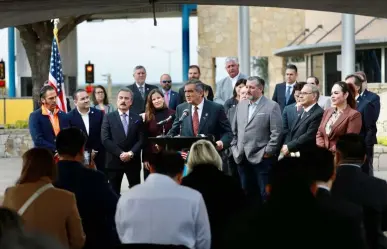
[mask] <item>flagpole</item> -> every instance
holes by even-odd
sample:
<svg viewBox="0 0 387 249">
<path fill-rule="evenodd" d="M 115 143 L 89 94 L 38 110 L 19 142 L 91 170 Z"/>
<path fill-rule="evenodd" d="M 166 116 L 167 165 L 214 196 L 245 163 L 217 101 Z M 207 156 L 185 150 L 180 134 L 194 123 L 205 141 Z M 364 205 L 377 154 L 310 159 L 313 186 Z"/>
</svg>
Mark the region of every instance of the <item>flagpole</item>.
<svg viewBox="0 0 387 249">
<path fill-rule="evenodd" d="M 54 23 L 54 27 L 53 32 L 55 38 L 57 42 L 58 48 L 59 48 L 58 33 L 58 25 L 60 21 L 59 18 L 54 18 L 56 19 L 53 19 L 50 21 Z"/>
</svg>

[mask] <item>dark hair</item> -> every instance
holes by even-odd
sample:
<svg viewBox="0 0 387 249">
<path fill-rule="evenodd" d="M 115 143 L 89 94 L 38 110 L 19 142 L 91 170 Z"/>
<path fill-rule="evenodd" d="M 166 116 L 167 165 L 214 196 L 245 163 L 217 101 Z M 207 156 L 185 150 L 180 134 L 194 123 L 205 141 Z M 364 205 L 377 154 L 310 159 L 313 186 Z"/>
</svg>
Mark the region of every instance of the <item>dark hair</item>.
<svg viewBox="0 0 387 249">
<path fill-rule="evenodd" d="M 363 82 L 367 81 L 367 77 L 364 71 L 358 71 L 354 73 L 356 74 L 354 75 L 360 75 L 362 79 L 362 83 Z"/>
<path fill-rule="evenodd" d="M 319 79 L 315 76 L 310 76 L 306 79 L 311 78 L 313 78 L 315 81 L 316 85 L 319 85 Z"/>
<path fill-rule="evenodd" d="M 4 235 L 10 232 L 15 232 L 18 234 L 22 234 L 23 232 L 23 223 L 21 217 L 14 211 L 10 209 L 4 207 L 0 207 L 0 245 L 2 241 L 6 236 Z"/>
<path fill-rule="evenodd" d="M 23 163 L 21 175 L 17 182 L 18 184 L 29 183 L 37 182 L 40 178 L 44 177 L 48 177 L 52 181 L 56 180 L 57 172 L 57 168 L 52 152 L 47 149 L 43 148 L 32 148 L 24 153 L 22 157 Z"/>
<path fill-rule="evenodd" d="M 334 83 L 332 87 L 335 85 L 336 85 L 340 86 L 341 90 L 342 90 L 343 94 L 348 93 L 347 102 L 347 103 L 351 108 L 356 110 L 356 106 L 357 104 L 355 98 L 355 92 L 356 92 L 355 88 L 353 84 L 348 84 L 342 81 L 340 81 L 335 83 Z"/>
<path fill-rule="evenodd" d="M 74 92 L 73 97 L 74 100 L 77 99 L 77 94 L 81 92 L 86 92 L 87 93 L 85 89 L 78 89 Z"/>
<path fill-rule="evenodd" d="M 150 163 L 156 172 L 157 173 L 167 175 L 171 177 L 175 177 L 178 174 L 183 172 L 184 170 L 184 160 L 178 152 L 172 151 L 163 151 L 161 152 L 153 155 L 150 159 Z"/>
<path fill-rule="evenodd" d="M 336 151 L 340 153 L 342 161 L 357 162 L 363 162 L 366 154 L 366 146 L 363 137 L 357 134 L 349 133 L 350 134 L 345 134 L 339 137 L 339 138 L 336 144 Z"/>
<path fill-rule="evenodd" d="M 98 85 L 94 87 L 92 95 L 92 100 L 94 105 L 98 105 L 99 104 L 96 99 L 95 94 L 96 96 L 96 91 L 98 88 L 103 90 L 104 94 L 103 104 L 106 105 L 110 104 L 109 103 L 107 93 L 105 89 L 102 85 Z"/>
<path fill-rule="evenodd" d="M 201 72 L 199 66 L 195 65 L 191 65 L 190 64 L 189 69 L 196 68 L 197 69 L 199 74 L 201 74 Z"/>
<path fill-rule="evenodd" d="M 240 85 L 242 84 L 246 85 L 247 80 L 245 79 L 239 79 L 236 83 L 233 90 L 233 98 L 236 98 L 237 96 L 236 88 Z"/>
<path fill-rule="evenodd" d="M 156 93 L 160 94 L 162 98 L 163 97 L 164 99 L 164 95 L 161 90 L 157 89 L 153 89 L 148 95 L 147 98 L 145 112 L 146 121 L 151 121 L 154 117 L 156 108 L 154 106 L 152 100 L 152 96 Z M 163 108 L 163 109 L 167 108 L 166 104 L 164 101 Z"/>
<path fill-rule="evenodd" d="M 286 67 L 286 69 L 290 69 L 295 71 L 297 74 L 298 70 L 297 67 L 293 64 L 288 64 Z"/>
<path fill-rule="evenodd" d="M 87 140 L 87 137 L 85 133 L 80 129 L 75 127 L 70 127 L 72 128 L 67 128 L 60 131 L 56 139 L 56 147 L 59 155 L 62 156 L 66 155 L 68 156 L 75 157 L 77 154 L 81 152 L 85 145 Z"/>
<path fill-rule="evenodd" d="M 334 173 L 335 168 L 334 163 L 334 156 L 332 152 L 325 148 L 316 147 L 307 151 L 302 151 L 302 157 L 305 163 L 308 163 L 311 168 L 311 173 L 314 181 L 328 182 L 331 178 Z"/>
<path fill-rule="evenodd" d="M 295 91 L 301 91 L 303 87 L 308 83 L 304 82 L 296 82 L 295 87 L 294 85 L 292 95 L 296 94 L 295 93 Z"/>
<path fill-rule="evenodd" d="M 195 85 L 195 90 L 198 91 L 202 91 L 204 95 L 205 86 L 203 82 L 197 79 L 192 79 L 188 80 L 185 84 L 185 86 L 187 85 L 191 85 L 191 84 Z"/>
<path fill-rule="evenodd" d="M 40 99 L 44 99 L 46 97 L 46 93 L 49 91 L 55 91 L 55 89 L 50 85 L 44 85 L 40 90 L 39 94 L 40 98 Z"/>
<path fill-rule="evenodd" d="M 361 87 L 360 88 L 358 91 L 359 95 L 361 93 L 363 80 L 362 81 L 361 77 L 355 74 L 351 74 L 349 75 L 344 79 L 346 80 L 350 78 L 354 78 L 354 83 L 357 87 Z"/>
</svg>

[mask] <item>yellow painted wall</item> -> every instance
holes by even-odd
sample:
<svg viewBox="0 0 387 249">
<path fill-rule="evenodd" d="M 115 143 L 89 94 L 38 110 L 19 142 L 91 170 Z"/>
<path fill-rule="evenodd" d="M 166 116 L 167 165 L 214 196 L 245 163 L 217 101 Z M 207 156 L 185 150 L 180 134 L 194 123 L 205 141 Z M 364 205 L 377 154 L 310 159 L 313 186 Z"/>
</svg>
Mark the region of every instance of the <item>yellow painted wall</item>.
<svg viewBox="0 0 387 249">
<path fill-rule="evenodd" d="M 32 98 L 12 98 L 6 99 L 2 98 L 1 100 L 0 98 L 0 124 L 4 125 L 5 123 L 8 124 L 15 124 L 17 120 L 27 121 L 31 112 L 33 111 L 33 102 Z M 5 106 L 5 113 L 4 110 L 4 104 Z"/>
</svg>

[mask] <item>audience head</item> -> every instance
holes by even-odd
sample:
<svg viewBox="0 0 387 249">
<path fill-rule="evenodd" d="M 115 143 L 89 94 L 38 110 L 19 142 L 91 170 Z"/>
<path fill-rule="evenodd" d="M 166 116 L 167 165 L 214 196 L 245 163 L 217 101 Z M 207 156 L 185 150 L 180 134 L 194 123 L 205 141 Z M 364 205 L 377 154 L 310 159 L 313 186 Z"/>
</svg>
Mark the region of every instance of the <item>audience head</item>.
<svg viewBox="0 0 387 249">
<path fill-rule="evenodd" d="M 334 84 L 332 88 L 331 95 L 332 105 L 336 106 L 338 108 L 345 108 L 346 105 L 349 105 L 352 109 L 356 109 L 355 90 L 354 85 L 352 84 L 347 84 L 344 82 L 340 81 L 335 83 Z"/>
<path fill-rule="evenodd" d="M 155 114 L 156 110 L 159 110 L 167 108 L 164 98 L 164 95 L 161 90 L 157 89 L 153 89 L 148 95 L 147 98 L 146 109 L 145 111 L 146 115 L 146 120 L 149 121 L 153 119 Z"/>
<path fill-rule="evenodd" d="M 147 74 L 146 71 L 145 67 L 141 65 L 139 65 L 135 67 L 133 71 L 133 76 L 135 80 L 135 82 L 139 84 L 139 85 L 143 85 L 145 82 Z"/>
<path fill-rule="evenodd" d="M 195 105 L 199 105 L 202 101 L 204 97 L 204 85 L 200 80 L 196 79 L 191 79 L 185 84 L 184 89 L 186 101 L 190 104 Z"/>
<path fill-rule="evenodd" d="M 32 148 L 24 153 L 22 157 L 22 164 L 23 164 L 22 168 L 21 175 L 17 182 L 18 184 L 31 183 L 36 182 L 44 177 L 52 181 L 55 181 L 57 174 L 57 168 L 52 152 L 44 148 Z"/>
<path fill-rule="evenodd" d="M 196 65 L 190 65 L 189 67 L 188 74 L 189 80 L 194 79 L 200 79 L 201 72 L 200 71 L 200 67 Z"/>
<path fill-rule="evenodd" d="M 347 134 L 340 136 L 336 144 L 335 163 L 337 165 L 348 163 L 361 165 L 364 163 L 366 156 L 366 146 L 363 137 L 357 134 Z"/>
<path fill-rule="evenodd" d="M 210 142 L 206 140 L 200 140 L 194 143 L 193 143 L 190 149 L 189 154 L 187 165 L 188 165 L 190 171 L 192 171 L 195 166 L 200 165 L 213 165 L 220 170 L 222 170 L 222 160 L 213 144 Z"/>
<path fill-rule="evenodd" d="M 109 104 L 108 97 L 107 93 L 104 87 L 100 85 L 98 85 L 94 87 L 92 96 L 92 100 L 94 105 L 99 105 L 97 104 L 104 103 L 102 104 L 107 105 Z"/>
<path fill-rule="evenodd" d="M 298 71 L 296 66 L 292 64 L 290 64 L 286 66 L 285 77 L 286 75 L 286 82 L 290 84 L 291 84 L 295 83 L 297 79 L 298 74 L 297 70 Z"/>
<path fill-rule="evenodd" d="M 293 90 L 292 94 L 294 97 L 297 103 L 301 102 L 300 101 L 300 93 L 302 89 L 306 83 L 307 82 L 297 82 L 293 88 Z"/>
<path fill-rule="evenodd" d="M 355 74 L 350 74 L 352 75 L 348 75 L 345 79 L 345 82 L 348 84 L 353 84 L 356 90 L 356 95 L 360 94 L 363 90 L 362 87 L 363 81 L 360 76 L 359 76 Z"/>
<path fill-rule="evenodd" d="M 317 77 L 313 76 L 309 76 L 307 79 L 306 83 L 308 84 L 312 84 L 318 86 L 319 86 L 319 79 Z"/>
<path fill-rule="evenodd" d="M 239 79 L 236 83 L 233 90 L 233 98 L 241 97 L 240 96 L 240 90 L 244 87 L 246 86 L 246 81 L 248 80 L 244 79 Z"/>
<path fill-rule="evenodd" d="M 79 89 L 77 90 L 76 90 L 73 96 L 74 102 L 78 109 L 82 110 L 86 110 L 90 108 L 90 99 L 88 93 L 83 89 Z"/>
<path fill-rule="evenodd" d="M 40 101 L 43 106 L 47 109 L 52 112 L 54 111 L 57 105 L 56 101 L 57 97 L 57 93 L 55 89 L 52 86 L 48 85 L 44 85 L 40 90 Z"/>
<path fill-rule="evenodd" d="M 132 104 L 133 100 L 133 92 L 128 88 L 123 88 L 118 91 L 117 100 L 117 107 L 120 111 L 125 112 L 127 112 Z"/>
<path fill-rule="evenodd" d="M 83 162 L 84 158 L 84 149 L 87 139 L 87 137 L 83 131 L 79 128 L 71 127 L 72 128 L 67 128 L 60 131 L 57 137 L 56 141 L 56 145 L 57 151 L 59 155 L 60 160 L 69 160 L 74 161 Z"/>
<path fill-rule="evenodd" d="M 150 172 L 152 173 L 156 173 L 166 175 L 172 178 L 177 182 L 180 183 L 183 175 L 184 167 L 184 160 L 181 155 L 177 152 L 173 151 L 163 151 L 153 155 L 152 156 L 149 161 L 150 165 Z"/>
<path fill-rule="evenodd" d="M 13 232 L 19 234 L 23 234 L 23 225 L 21 217 L 14 211 L 4 207 L 0 207 L 0 244 L 2 244 L 3 240 L 6 239 L 6 238 L 8 234 Z"/>
<path fill-rule="evenodd" d="M 172 86 L 172 82 L 171 77 L 169 74 L 162 74 L 160 78 L 160 84 L 162 88 L 166 91 L 169 91 L 170 90 Z"/>
<path fill-rule="evenodd" d="M 248 89 L 247 94 L 247 98 L 251 101 L 255 102 L 256 101 L 263 95 L 264 91 L 265 81 L 261 78 L 257 76 L 251 76 L 247 79 L 246 86 Z"/>
<path fill-rule="evenodd" d="M 225 68 L 230 77 L 232 78 L 236 77 L 239 73 L 239 65 L 238 58 L 234 57 L 227 57 L 225 61 Z"/>
<path fill-rule="evenodd" d="M 299 101 L 301 105 L 305 108 L 317 103 L 319 98 L 319 90 L 317 86 L 312 84 L 305 84 L 300 93 L 299 94 Z"/>
</svg>

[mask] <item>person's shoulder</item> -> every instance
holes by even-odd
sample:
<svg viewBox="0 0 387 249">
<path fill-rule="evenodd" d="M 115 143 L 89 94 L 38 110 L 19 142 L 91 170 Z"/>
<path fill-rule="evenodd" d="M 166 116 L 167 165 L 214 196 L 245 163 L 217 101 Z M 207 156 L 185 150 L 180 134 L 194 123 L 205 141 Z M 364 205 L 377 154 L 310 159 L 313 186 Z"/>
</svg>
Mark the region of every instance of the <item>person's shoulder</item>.
<svg viewBox="0 0 387 249">
<path fill-rule="evenodd" d="M 103 113 L 102 111 L 94 107 L 90 107 L 90 112 L 93 113 L 100 115 L 104 114 Z"/>
<path fill-rule="evenodd" d="M 151 84 L 145 83 L 145 87 L 151 89 L 149 90 L 158 89 L 158 86 Z"/>
<path fill-rule="evenodd" d="M 189 103 L 185 102 L 184 102 L 180 104 L 179 104 L 176 109 L 176 112 L 180 113 L 181 112 L 185 109 L 189 107 Z"/>
<path fill-rule="evenodd" d="M 31 112 L 30 116 L 37 116 L 42 115 L 42 108 L 38 108 L 38 109 L 32 112 Z"/>
</svg>

